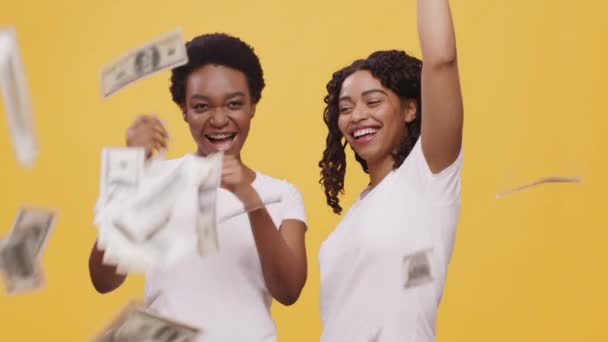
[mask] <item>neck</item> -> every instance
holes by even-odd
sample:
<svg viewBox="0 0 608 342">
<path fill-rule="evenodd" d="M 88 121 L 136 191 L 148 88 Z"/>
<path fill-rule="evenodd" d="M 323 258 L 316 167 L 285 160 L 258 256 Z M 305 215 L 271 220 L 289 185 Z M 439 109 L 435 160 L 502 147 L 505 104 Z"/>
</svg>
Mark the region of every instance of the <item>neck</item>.
<svg viewBox="0 0 608 342">
<path fill-rule="evenodd" d="M 368 169 L 370 177 L 370 187 L 373 188 L 379 184 L 392 170 L 395 162 L 392 157 L 388 157 L 374 162 L 368 162 Z"/>
</svg>

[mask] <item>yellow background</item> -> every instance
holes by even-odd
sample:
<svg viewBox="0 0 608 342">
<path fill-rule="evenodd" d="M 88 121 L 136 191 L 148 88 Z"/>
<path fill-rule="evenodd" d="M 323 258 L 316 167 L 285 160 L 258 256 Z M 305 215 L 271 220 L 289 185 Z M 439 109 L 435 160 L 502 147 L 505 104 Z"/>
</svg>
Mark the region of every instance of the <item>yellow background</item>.
<svg viewBox="0 0 608 342">
<path fill-rule="evenodd" d="M 154 1 L 150 0 L 58 1 L 4 0 L 0 6 L 0 25 L 15 25 L 31 92 L 41 153 L 32 172 L 17 167 L 4 118 L 0 120 L 0 234 L 8 231 L 20 204 L 59 208 L 60 217 L 43 258 L 49 285 L 41 292 L 13 297 L 0 296 L 0 341 L 85 341 L 99 331 L 128 300 L 142 295 L 143 278 L 131 278 L 119 291 L 106 295 L 96 294 L 89 281 L 87 259 L 95 234 L 92 209 L 98 192 L 99 158 L 102 146 L 123 144 L 125 129 L 137 114 L 156 112 L 168 122 L 173 136 L 169 157 L 177 157 L 195 148 L 168 91 L 168 71 L 134 84 L 104 102 L 99 98 L 99 67 L 153 37 L 181 26 L 187 39 L 202 33 L 222 31 L 238 35 L 257 48 L 268 82 L 244 152 L 245 162 L 264 173 L 289 179 L 302 191 L 309 216 L 309 280 L 296 306 L 272 308 L 281 341 L 316 341 L 320 333 L 317 255 L 320 244 L 339 220 L 327 207 L 318 182 L 318 164 L 326 132 L 321 120 L 325 84 L 334 70 L 377 49 L 398 48 L 419 54 L 415 18 L 415 1 L 308 0 L 304 1 Z M 607 141 L 607 9 L 605 2 L 593 0 L 570 1 L 512 0 L 507 1 L 453 0 L 466 111 L 463 207 L 458 236 L 438 323 L 438 341 L 607 341 L 608 273 L 608 226 L 604 199 L 608 184 Z M 548 174 L 583 176 L 582 184 L 548 185 L 496 200 L 497 191 Z M 352 162 L 348 172 L 345 204 L 349 205 L 366 182 L 363 174 Z"/>
</svg>

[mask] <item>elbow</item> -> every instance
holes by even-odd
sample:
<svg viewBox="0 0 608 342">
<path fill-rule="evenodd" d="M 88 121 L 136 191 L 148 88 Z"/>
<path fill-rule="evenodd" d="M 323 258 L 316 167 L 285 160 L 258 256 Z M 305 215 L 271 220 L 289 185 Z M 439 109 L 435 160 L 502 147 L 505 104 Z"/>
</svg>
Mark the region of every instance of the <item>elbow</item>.
<svg viewBox="0 0 608 342">
<path fill-rule="evenodd" d="M 110 287 L 101 285 L 94 282 L 93 281 L 93 286 L 98 293 L 101 294 L 106 294 L 112 292 L 114 289 Z"/>
<path fill-rule="evenodd" d="M 289 294 L 285 294 L 278 296 L 274 298 L 280 303 L 285 306 L 290 306 L 296 303 L 299 298 L 300 294 L 300 290 L 296 293 Z"/>
<path fill-rule="evenodd" d="M 455 53 L 453 54 L 444 54 L 436 56 L 432 58 L 426 58 L 423 65 L 434 70 L 450 69 L 451 68 L 456 67 L 457 63 L 457 58 Z"/>
<path fill-rule="evenodd" d="M 272 295 L 274 299 L 280 303 L 285 306 L 290 306 L 296 303 L 300 296 L 304 285 L 303 283 L 296 286 L 292 286 L 291 288 L 287 288 L 282 291 L 275 291 Z"/>
</svg>

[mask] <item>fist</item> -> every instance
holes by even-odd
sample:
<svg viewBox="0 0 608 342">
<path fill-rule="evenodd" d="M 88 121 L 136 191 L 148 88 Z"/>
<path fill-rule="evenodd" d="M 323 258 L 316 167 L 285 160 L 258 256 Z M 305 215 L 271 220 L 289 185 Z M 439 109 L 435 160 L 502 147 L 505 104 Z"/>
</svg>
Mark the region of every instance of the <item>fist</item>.
<svg viewBox="0 0 608 342">
<path fill-rule="evenodd" d="M 224 154 L 223 159 L 221 186 L 227 190 L 235 194 L 242 201 L 249 191 L 253 189 L 251 185 L 254 177 L 253 171 L 250 170 L 243 165 L 240 160 L 235 157 L 235 156 Z"/>
<path fill-rule="evenodd" d="M 126 131 L 126 142 L 128 147 L 144 147 L 146 159 L 148 159 L 152 156 L 153 152 L 167 149 L 167 141 L 169 137 L 166 127 L 157 116 L 149 115 L 140 115 Z"/>
</svg>

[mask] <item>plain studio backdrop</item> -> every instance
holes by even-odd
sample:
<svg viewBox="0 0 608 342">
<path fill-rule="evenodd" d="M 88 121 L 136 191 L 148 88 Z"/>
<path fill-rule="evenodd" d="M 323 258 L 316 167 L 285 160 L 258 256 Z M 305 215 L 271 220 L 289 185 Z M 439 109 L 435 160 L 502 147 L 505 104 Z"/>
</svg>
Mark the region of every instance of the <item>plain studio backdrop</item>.
<svg viewBox="0 0 608 342">
<path fill-rule="evenodd" d="M 324 87 L 335 70 L 378 49 L 403 49 L 419 56 L 414 0 L 258 1 L 63 1 L 5 0 L 0 7 L 0 26 L 15 25 L 33 102 L 41 154 L 31 172 L 17 167 L 5 119 L 0 119 L 0 236 L 7 232 L 20 205 L 56 207 L 61 213 L 43 259 L 48 285 L 40 292 L 12 297 L 0 296 L 0 341 L 84 341 L 98 333 L 130 299 L 142 297 L 143 277 L 132 277 L 117 292 L 99 296 L 90 284 L 87 266 L 88 255 L 96 234 L 92 221 L 98 186 L 101 147 L 123 145 L 125 129 L 139 113 L 158 113 L 168 124 L 173 137 L 167 157 L 178 157 L 195 149 L 187 128 L 169 94 L 168 70 L 133 84 L 104 102 L 99 95 L 99 69 L 105 64 L 154 37 L 181 26 L 187 40 L 198 34 L 222 31 L 236 35 L 254 46 L 261 59 L 267 82 L 243 155 L 248 165 L 267 174 L 291 181 L 302 191 L 308 215 L 309 279 L 300 299 L 293 307 L 272 306 L 280 341 L 316 341 L 320 335 L 318 249 L 339 220 L 324 203 L 317 164 L 323 150 L 326 131 L 322 118 Z M 438 341 L 606 341 L 608 227 L 602 199 L 608 189 L 606 151 L 608 77 L 605 64 L 608 59 L 606 4 L 598 0 L 566 1 L 514 0 L 505 1 L 453 0 L 452 5 L 456 28 L 465 107 L 463 206 L 456 244 L 438 320 Z M 542 176 L 582 176 L 583 183 L 544 185 L 496 200 L 495 193 Z M 366 178 L 349 154 L 344 204 L 348 207 L 366 183 Z"/>
</svg>

